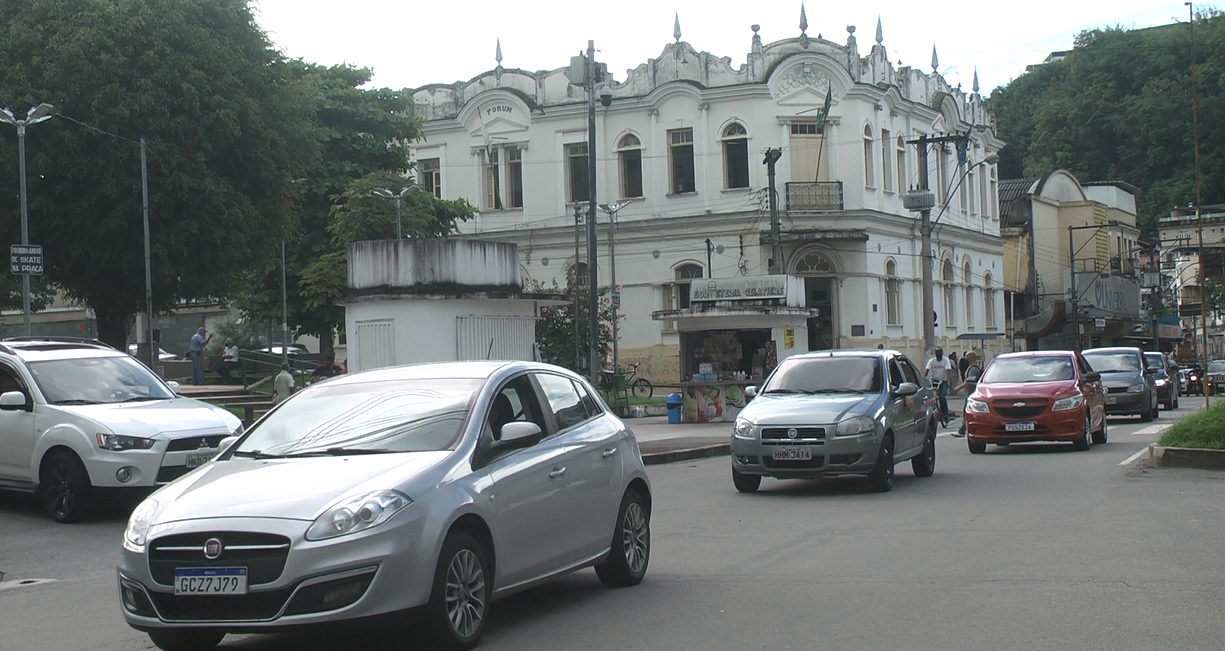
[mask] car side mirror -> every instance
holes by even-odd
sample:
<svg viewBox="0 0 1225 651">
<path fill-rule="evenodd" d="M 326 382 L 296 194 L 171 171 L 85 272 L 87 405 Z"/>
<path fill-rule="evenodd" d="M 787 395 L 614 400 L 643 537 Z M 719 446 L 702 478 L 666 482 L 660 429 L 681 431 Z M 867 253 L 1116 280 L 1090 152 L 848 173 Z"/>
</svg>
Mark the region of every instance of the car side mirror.
<svg viewBox="0 0 1225 651">
<path fill-rule="evenodd" d="M 521 421 L 514 421 L 502 425 L 500 439 L 494 448 L 499 452 L 510 449 L 517 449 L 529 447 L 540 441 L 543 437 L 541 428 L 536 423 Z"/>
<path fill-rule="evenodd" d="M 1101 377 L 1099 372 L 1090 372 L 1089 373 L 1085 373 L 1083 377 L 1085 382 L 1095 382 L 1100 381 Z"/>
<path fill-rule="evenodd" d="M 7 411 L 15 411 L 19 410 L 32 411 L 32 405 L 27 405 L 28 401 L 26 395 L 21 391 L 10 391 L 0 394 L 0 410 Z"/>
<path fill-rule="evenodd" d="M 181 395 L 181 386 L 179 382 L 175 381 L 168 381 L 167 384 L 172 391 L 176 395 Z"/>
<path fill-rule="evenodd" d="M 227 451 L 230 446 L 234 445 L 238 441 L 240 437 L 236 436 L 227 436 L 220 441 L 219 446 L 219 450 L 218 454 L 221 454 Z"/>
<path fill-rule="evenodd" d="M 744 395 L 748 398 L 754 398 L 758 393 L 758 387 L 754 386 L 747 386 L 744 390 Z"/>
<path fill-rule="evenodd" d="M 1160 370 L 1159 367 L 1153 366 L 1148 366 L 1145 371 L 1145 373 L 1151 374 L 1155 374 L 1156 373 Z"/>
<path fill-rule="evenodd" d="M 913 396 L 919 392 L 919 385 L 912 382 L 902 382 L 894 391 L 895 395 L 903 397 Z"/>
</svg>

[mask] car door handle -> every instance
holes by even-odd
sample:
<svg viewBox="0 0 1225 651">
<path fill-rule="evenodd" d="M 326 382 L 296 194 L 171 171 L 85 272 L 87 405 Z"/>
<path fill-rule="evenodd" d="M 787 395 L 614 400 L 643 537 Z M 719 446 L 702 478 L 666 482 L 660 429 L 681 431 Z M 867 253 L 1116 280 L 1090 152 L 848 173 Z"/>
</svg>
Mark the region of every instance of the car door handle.
<svg viewBox="0 0 1225 651">
<path fill-rule="evenodd" d="M 566 471 L 566 467 L 561 467 L 555 468 L 549 473 L 549 478 L 554 479 L 552 478 L 557 478 L 563 475 Z"/>
<path fill-rule="evenodd" d="M 604 451 L 602 455 L 604 459 L 609 459 L 613 457 L 617 452 L 617 448 L 609 448 Z"/>
</svg>

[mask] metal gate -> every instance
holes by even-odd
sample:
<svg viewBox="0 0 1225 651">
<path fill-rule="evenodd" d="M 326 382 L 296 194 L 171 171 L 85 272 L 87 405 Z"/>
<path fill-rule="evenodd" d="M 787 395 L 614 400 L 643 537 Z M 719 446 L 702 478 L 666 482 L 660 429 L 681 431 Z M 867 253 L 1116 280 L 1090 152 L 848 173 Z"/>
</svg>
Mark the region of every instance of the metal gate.
<svg viewBox="0 0 1225 651">
<path fill-rule="evenodd" d="M 483 359 L 533 361 L 535 357 L 535 317 L 527 316 L 456 316 L 457 330 L 457 360 L 485 360 Z"/>
<path fill-rule="evenodd" d="M 356 364 L 351 364 L 353 372 L 392 366 L 396 365 L 394 321 L 390 320 L 377 320 L 379 321 L 358 322 L 356 326 L 357 330 L 355 338 L 357 351 Z"/>
</svg>

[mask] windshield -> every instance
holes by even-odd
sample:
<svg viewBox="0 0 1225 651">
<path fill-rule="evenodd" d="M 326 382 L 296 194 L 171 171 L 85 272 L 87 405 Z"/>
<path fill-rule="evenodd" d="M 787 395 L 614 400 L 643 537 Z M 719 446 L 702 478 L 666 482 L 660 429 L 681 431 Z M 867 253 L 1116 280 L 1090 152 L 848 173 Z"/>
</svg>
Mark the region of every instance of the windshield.
<svg viewBox="0 0 1225 651">
<path fill-rule="evenodd" d="M 126 355 L 91 357 L 30 362 L 28 366 L 39 388 L 48 402 L 52 404 L 97 404 L 148 401 L 175 398 L 173 394 L 163 382 L 143 365 Z"/>
<path fill-rule="evenodd" d="M 984 384 L 997 383 L 1032 383 L 1070 380 L 1074 378 L 1074 369 L 1071 357 L 1061 356 L 1041 356 L 1039 357 L 1001 357 L 994 360 L 986 370 L 980 382 Z"/>
<path fill-rule="evenodd" d="M 316 385 L 297 395 L 263 419 L 236 448 L 236 454 L 282 455 L 357 451 L 374 452 L 417 452 L 449 449 L 458 439 L 472 399 L 483 382 L 473 379 L 419 379 L 400 381 L 387 380 L 338 384 L 326 383 Z"/>
<path fill-rule="evenodd" d="M 1128 352 L 1096 352 L 1088 351 L 1081 354 L 1094 370 L 1100 373 L 1123 372 L 1135 372 L 1140 370 L 1137 354 Z"/>
<path fill-rule="evenodd" d="M 1225 360 L 1220 360 L 1214 361 L 1208 363 L 1207 371 L 1211 373 L 1216 373 L 1225 372 Z"/>
<path fill-rule="evenodd" d="M 872 357 L 833 356 L 825 357 L 790 358 L 781 363 L 762 388 L 762 393 L 867 392 L 880 393 L 882 386 L 879 358 Z"/>
</svg>

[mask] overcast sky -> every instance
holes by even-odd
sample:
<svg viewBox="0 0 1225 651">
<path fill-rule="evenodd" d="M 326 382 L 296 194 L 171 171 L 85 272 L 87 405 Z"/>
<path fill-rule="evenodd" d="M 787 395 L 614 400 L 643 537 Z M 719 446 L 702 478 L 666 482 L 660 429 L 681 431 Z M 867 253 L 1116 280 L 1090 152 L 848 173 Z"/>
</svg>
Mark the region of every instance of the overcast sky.
<svg viewBox="0 0 1225 651">
<path fill-rule="evenodd" d="M 759 23 L 764 43 L 799 36 L 800 2 L 771 0 L 754 3 L 701 0 L 618 0 L 614 2 L 562 2 L 551 0 L 469 0 L 465 2 L 408 0 L 254 0 L 257 18 L 272 39 L 287 55 L 325 65 L 348 63 L 374 69 L 374 86 L 400 89 L 467 80 L 495 67 L 495 44 L 500 37 L 504 67 L 534 70 L 561 68 L 593 38 L 601 60 L 620 82 L 628 70 L 659 56 L 665 44 L 672 41 L 674 16 L 679 15 L 682 38 L 697 50 L 731 58 L 733 69 L 743 64 L 751 42 L 751 25 Z M 983 94 L 1019 75 L 1028 64 L 1040 62 L 1052 51 L 1070 49 L 1076 32 L 1103 26 L 1145 27 L 1187 20 L 1187 7 L 1183 3 L 1146 0 L 1030 0 L 1023 2 L 936 3 L 895 0 L 857 3 L 823 0 L 806 3 L 809 36 L 845 43 L 848 25 L 855 25 L 861 57 L 870 51 L 879 15 L 890 60 L 929 71 L 933 43 L 937 49 L 940 67 L 948 82 L 969 91 L 976 66 Z"/>
</svg>

